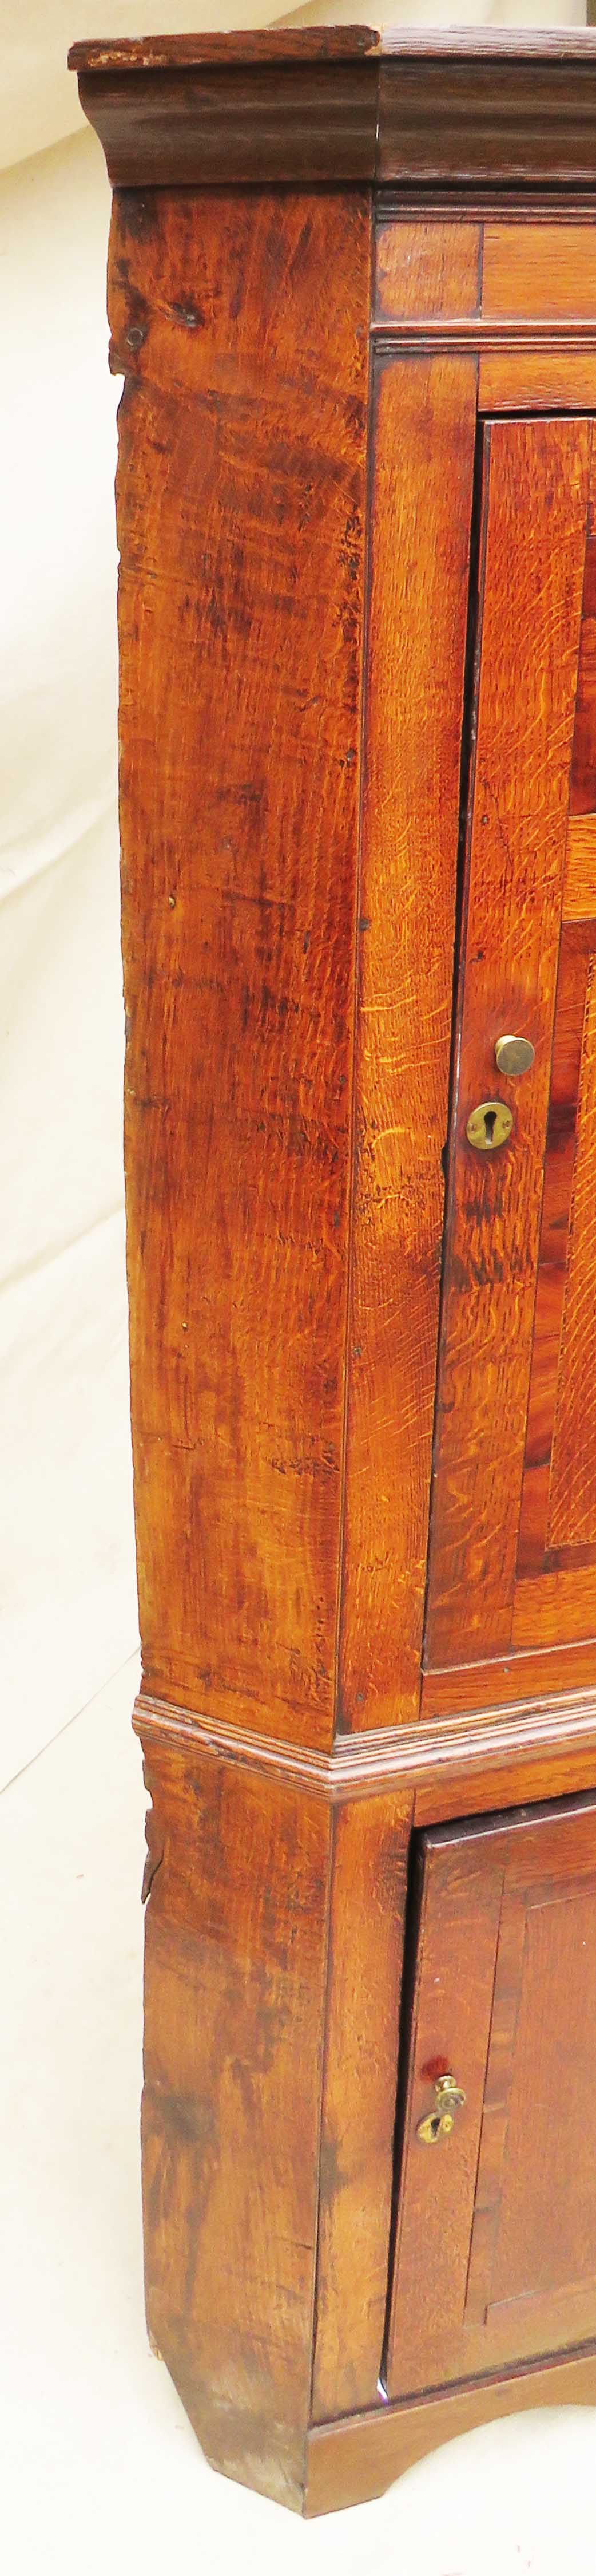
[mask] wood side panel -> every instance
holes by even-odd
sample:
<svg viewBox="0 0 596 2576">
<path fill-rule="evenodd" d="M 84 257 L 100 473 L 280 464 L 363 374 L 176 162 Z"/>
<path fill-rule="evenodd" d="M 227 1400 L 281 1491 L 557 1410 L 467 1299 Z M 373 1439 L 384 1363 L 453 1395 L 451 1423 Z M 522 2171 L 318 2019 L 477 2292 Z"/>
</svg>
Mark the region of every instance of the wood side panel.
<svg viewBox="0 0 596 2576">
<path fill-rule="evenodd" d="M 333 1734 L 344 1393 L 367 408 L 370 206 L 363 194 L 279 198 L 266 194 L 120 197 L 113 215 L 110 303 L 116 365 L 130 369 L 121 406 L 119 477 L 123 942 L 127 1021 L 126 1146 L 132 1402 L 141 1629 L 146 1673 L 159 1695 L 225 1713 L 236 1700 L 273 1733 L 328 1744 Z"/>
<path fill-rule="evenodd" d="M 387 2291 L 402 1957 L 411 1794 L 363 1798 L 334 1812 L 327 2016 L 321 2145 L 319 2233 L 313 2396 L 314 2421 L 374 2401 L 381 2361 Z"/>
<path fill-rule="evenodd" d="M 596 813 L 570 818 L 568 830 L 563 898 L 563 924 L 596 919 Z"/>
<path fill-rule="evenodd" d="M 478 223 L 420 220 L 380 220 L 376 232 L 373 307 L 375 322 L 410 319 L 470 317 L 479 311 L 482 232 Z"/>
<path fill-rule="evenodd" d="M 258 1778 L 208 1752 L 182 1756 L 152 1742 L 147 1758 L 147 1783 L 153 1799 L 146 1934 L 143 2159 L 147 2316 L 152 2338 L 166 2361 L 205 2451 L 215 2465 L 299 2509 L 309 2408 L 330 1833 L 330 1809 L 279 1780 Z"/>
<path fill-rule="evenodd" d="M 596 2407 L 596 2347 L 593 2343 L 581 2351 L 470 2381 L 431 2397 L 420 2397 L 359 2414 L 309 2432 L 305 2512 L 308 2518 L 374 2499 L 426 2454 L 482 2424 L 535 2408 L 566 2405 Z"/>
<path fill-rule="evenodd" d="M 413 1716 L 418 1706 L 444 1199 L 442 1156 L 447 1130 L 460 760 L 477 375 L 473 361 L 440 357 L 377 364 L 362 873 L 359 906 L 359 996 L 355 1120 L 355 1167 L 346 1467 L 345 1545 L 340 1653 L 340 1715 L 343 1726 L 363 1728 Z"/>
<path fill-rule="evenodd" d="M 553 411 L 593 412 L 596 408 L 596 351 L 566 350 L 562 352 L 553 347 L 543 352 L 529 349 L 481 350 L 479 359 L 478 406 L 481 414 Z"/>
<path fill-rule="evenodd" d="M 588 494 L 589 423 L 537 420 L 494 424 L 485 431 L 485 513 L 476 751 L 470 831 L 469 875 L 459 1001 L 459 1080 L 453 1120 L 425 1660 L 428 1666 L 472 1660 L 475 1646 L 497 1656 L 511 1645 L 517 1545 L 532 1342 L 556 970 L 564 863 Z M 476 1103 L 500 1097 L 510 1100 L 514 1121 L 510 1141 L 494 1153 L 478 1153 L 466 1138 L 467 1117 Z M 510 1086 L 496 1075 L 494 1048 L 500 1030 L 527 1033 L 537 1050 L 531 1082 Z"/>
<path fill-rule="evenodd" d="M 596 230 L 591 226 L 562 221 L 556 223 L 489 221 L 485 223 L 482 286 L 482 313 L 484 318 L 575 320 L 596 320 Z"/>
</svg>

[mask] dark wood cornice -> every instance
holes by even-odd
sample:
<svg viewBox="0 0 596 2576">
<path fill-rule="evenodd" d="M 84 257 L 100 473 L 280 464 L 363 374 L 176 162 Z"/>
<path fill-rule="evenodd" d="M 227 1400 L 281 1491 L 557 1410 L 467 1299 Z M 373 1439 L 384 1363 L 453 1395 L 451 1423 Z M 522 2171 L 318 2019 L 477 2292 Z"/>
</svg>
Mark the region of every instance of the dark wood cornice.
<svg viewBox="0 0 596 2576">
<path fill-rule="evenodd" d="M 424 186 L 589 186 L 596 179 L 596 33 L 514 34 L 507 32 L 404 36 L 400 31 L 326 29 L 75 44 L 68 59 L 78 76 L 82 107 L 102 141 L 111 181 L 119 187 L 270 183 Z"/>
</svg>

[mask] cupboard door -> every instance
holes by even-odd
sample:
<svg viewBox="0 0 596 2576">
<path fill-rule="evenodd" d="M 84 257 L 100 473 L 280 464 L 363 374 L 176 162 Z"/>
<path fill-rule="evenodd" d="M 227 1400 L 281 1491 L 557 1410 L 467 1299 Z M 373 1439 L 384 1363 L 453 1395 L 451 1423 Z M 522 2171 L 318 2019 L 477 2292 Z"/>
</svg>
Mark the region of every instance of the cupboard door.
<svg viewBox="0 0 596 2576">
<path fill-rule="evenodd" d="M 592 1798 L 462 1827 L 425 1832 L 418 1851 L 417 1935 L 386 2382 L 392 2398 L 587 2341 L 596 2335 L 596 2066 L 596 1803 Z M 439 2087 L 449 2073 L 465 2098 L 449 2112 L 453 2122 L 429 2144 L 419 2127 L 442 2118 L 450 2095 Z"/>
<path fill-rule="evenodd" d="M 425 1661 L 430 1670 L 596 1635 L 596 613 L 596 441 L 592 466 L 592 421 L 573 419 L 492 422 L 485 430 L 475 684 L 471 724 L 470 780 L 432 1500 Z M 507 1034 L 529 1040 L 534 1062 L 517 1076 L 497 1067 L 496 1046 Z M 487 1150 L 468 1139 L 468 1120 L 476 1109 Z M 512 1121 L 506 1141 L 497 1143 L 500 1103 Z"/>
</svg>

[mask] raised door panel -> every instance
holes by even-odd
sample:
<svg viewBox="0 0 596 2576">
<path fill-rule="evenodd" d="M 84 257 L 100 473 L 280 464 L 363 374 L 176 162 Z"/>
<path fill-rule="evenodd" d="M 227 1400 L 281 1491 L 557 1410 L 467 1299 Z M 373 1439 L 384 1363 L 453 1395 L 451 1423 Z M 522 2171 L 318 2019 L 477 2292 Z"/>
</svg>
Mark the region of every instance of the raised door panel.
<svg viewBox="0 0 596 2576">
<path fill-rule="evenodd" d="M 418 1857 L 416 1957 L 386 2384 L 393 2397 L 585 2342 L 596 2333 L 596 2202 L 593 2143 L 596 2114 L 593 2038 L 596 2010 L 596 1805 L 592 1799 L 464 1827 L 436 1829 L 422 1836 Z M 436 2079 L 450 2071 L 465 2098 L 453 2115 L 453 2127 L 430 2144 L 420 2136 L 420 2122 L 434 2117 Z"/>
<path fill-rule="evenodd" d="M 551 420 L 489 423 L 485 437 L 476 675 L 472 713 L 468 837 L 446 1234 L 424 1663 L 430 1671 L 590 1637 L 596 1632 L 596 1296 L 594 1283 L 596 1150 L 596 678 L 591 421 Z M 514 1120 L 509 1138 L 493 1150 L 479 1151 L 467 1136 L 469 1113 L 485 1101 L 502 1101 Z M 496 1070 L 496 1039 L 509 1031 L 529 1039 L 535 1051 L 532 1069 L 514 1081 Z"/>
</svg>

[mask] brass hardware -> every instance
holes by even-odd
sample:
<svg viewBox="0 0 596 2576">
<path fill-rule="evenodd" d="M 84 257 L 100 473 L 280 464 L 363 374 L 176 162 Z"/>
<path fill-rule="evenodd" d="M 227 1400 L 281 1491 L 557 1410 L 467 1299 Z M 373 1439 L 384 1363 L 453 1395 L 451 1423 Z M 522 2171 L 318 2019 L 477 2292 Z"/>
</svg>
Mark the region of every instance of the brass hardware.
<svg viewBox="0 0 596 2576">
<path fill-rule="evenodd" d="M 435 2110 L 428 2114 L 417 2124 L 416 2135 L 423 2143 L 432 2145 L 449 2136 L 453 2129 L 456 2109 L 464 2106 L 466 2097 L 453 2075 L 448 2073 L 437 2079 L 434 2086 Z"/>
<path fill-rule="evenodd" d="M 535 1048 L 528 1039 L 507 1034 L 499 1037 L 496 1042 L 495 1053 L 497 1067 L 507 1078 L 514 1079 L 531 1069 L 535 1056 Z"/>
<path fill-rule="evenodd" d="M 508 1139 L 513 1125 L 513 1113 L 506 1104 L 498 1100 L 481 1102 L 471 1113 L 467 1121 L 466 1132 L 469 1143 L 482 1153 L 494 1150 Z"/>
</svg>

